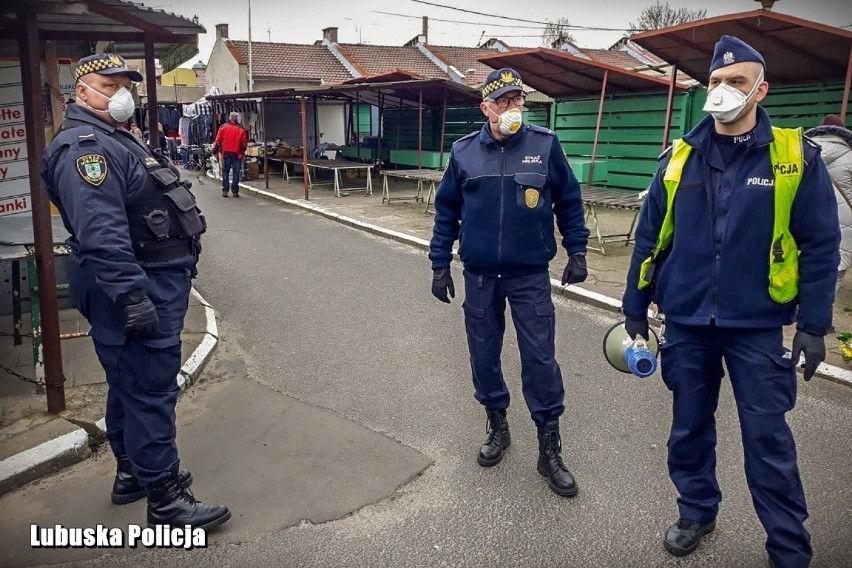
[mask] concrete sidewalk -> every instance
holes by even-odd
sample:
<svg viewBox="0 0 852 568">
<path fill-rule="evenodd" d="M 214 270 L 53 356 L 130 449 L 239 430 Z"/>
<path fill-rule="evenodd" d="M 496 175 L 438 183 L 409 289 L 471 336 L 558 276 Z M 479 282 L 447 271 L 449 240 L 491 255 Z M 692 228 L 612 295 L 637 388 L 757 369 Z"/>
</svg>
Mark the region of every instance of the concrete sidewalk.
<svg viewBox="0 0 852 568">
<path fill-rule="evenodd" d="M 91 453 L 90 444 L 102 442 L 105 431 L 104 417 L 107 387 L 104 373 L 97 359 L 91 339 L 86 336 L 61 341 L 65 378 L 66 411 L 56 416 L 47 413 L 45 395 L 36 392 L 35 385 L 13 377 L 2 371 L 3 379 L 0 383 L 0 496 L 31 481 L 86 458 Z M 206 301 L 193 289 L 182 337 L 182 368 L 176 380 L 183 391 L 196 380 L 218 341 L 215 313 Z M 0 350 L 0 365 L 29 378 L 33 376 L 31 339 L 25 338 L 21 346 L 14 346 L 10 336 L 4 335 Z M 60 312 L 61 333 L 86 331 L 88 324 L 75 309 L 65 309 Z M 11 316 L 2 319 L 2 332 L 11 333 Z M 24 321 L 25 330 L 29 324 Z"/>
</svg>

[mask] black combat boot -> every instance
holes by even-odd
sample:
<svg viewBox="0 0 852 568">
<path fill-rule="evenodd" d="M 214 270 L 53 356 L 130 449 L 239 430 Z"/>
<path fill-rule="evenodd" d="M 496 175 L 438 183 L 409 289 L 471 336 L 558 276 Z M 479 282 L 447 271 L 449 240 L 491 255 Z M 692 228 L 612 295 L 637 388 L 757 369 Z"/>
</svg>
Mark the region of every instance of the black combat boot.
<svg viewBox="0 0 852 568">
<path fill-rule="evenodd" d="M 667 530 L 664 540 L 664 546 L 667 551 L 676 556 L 686 556 L 693 552 L 697 547 L 703 536 L 712 532 L 715 528 L 715 520 L 705 524 L 702 524 L 690 519 L 681 518 Z"/>
<path fill-rule="evenodd" d="M 197 500 L 181 480 L 175 470 L 164 481 L 147 489 L 147 521 L 149 528 L 158 525 L 181 526 L 189 525 L 207 530 L 222 524 L 231 518 L 231 513 L 226 506 L 207 505 Z"/>
<path fill-rule="evenodd" d="M 489 467 L 496 465 L 502 460 L 504 453 L 511 445 L 511 441 L 507 418 L 506 417 L 506 409 L 500 410 L 487 410 L 487 430 L 488 436 L 485 442 L 481 447 L 477 459 L 478 463 L 482 466 Z"/>
<path fill-rule="evenodd" d="M 127 455 L 116 456 L 117 464 L 117 468 L 111 495 L 112 502 L 117 505 L 122 505 L 132 503 L 146 496 L 146 490 L 142 487 L 132 473 L 132 468 L 130 460 Z M 178 475 L 187 487 L 192 484 L 192 475 L 189 470 L 181 469 Z"/>
<path fill-rule="evenodd" d="M 540 474 L 548 478 L 548 483 L 552 491 L 562 496 L 571 497 L 577 495 L 578 489 L 574 478 L 564 465 L 561 455 L 561 441 L 558 421 L 547 422 L 544 426 L 538 426 L 539 456 L 537 467 Z"/>
</svg>

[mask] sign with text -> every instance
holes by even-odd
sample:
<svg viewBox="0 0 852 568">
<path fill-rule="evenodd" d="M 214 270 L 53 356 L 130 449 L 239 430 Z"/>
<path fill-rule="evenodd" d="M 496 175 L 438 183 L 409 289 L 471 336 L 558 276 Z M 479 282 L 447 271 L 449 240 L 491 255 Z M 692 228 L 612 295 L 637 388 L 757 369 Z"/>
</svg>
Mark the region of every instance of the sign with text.
<svg viewBox="0 0 852 568">
<path fill-rule="evenodd" d="M 0 216 L 19 214 L 28 212 L 32 209 L 29 197 L 30 190 L 26 136 L 21 79 L 21 71 L 19 62 L 0 62 Z"/>
</svg>

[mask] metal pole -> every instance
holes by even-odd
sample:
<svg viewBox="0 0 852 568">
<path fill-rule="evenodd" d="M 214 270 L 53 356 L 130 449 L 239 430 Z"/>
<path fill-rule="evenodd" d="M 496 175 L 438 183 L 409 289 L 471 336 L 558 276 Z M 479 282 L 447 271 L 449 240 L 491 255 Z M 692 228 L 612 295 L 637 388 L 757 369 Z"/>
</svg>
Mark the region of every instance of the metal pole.
<svg viewBox="0 0 852 568">
<path fill-rule="evenodd" d="M 320 135 L 318 119 L 318 112 L 317 99 L 316 95 L 312 95 L 313 114 L 314 134 L 315 142 L 314 146 L 318 146 L 320 143 Z"/>
<path fill-rule="evenodd" d="M 263 131 L 264 164 L 265 189 L 269 189 L 268 145 L 267 142 L 269 138 L 267 128 L 267 113 L 266 98 L 261 98 L 262 127 Z M 286 162 L 283 166 L 286 167 Z"/>
<path fill-rule="evenodd" d="M 38 301 L 41 309 L 41 337 L 43 349 L 45 374 L 44 378 L 48 413 L 57 414 L 65 410 L 64 377 L 62 364 L 52 229 L 49 200 L 40 183 L 38 157 L 45 147 L 44 124 L 42 105 L 40 62 L 40 45 L 35 11 L 31 8 L 18 13 L 19 30 L 18 37 L 20 57 L 23 100 L 28 158 L 28 166 L 37 279 L 38 285 L 38 296 L 30 301 Z M 34 327 L 34 341 L 38 332 Z"/>
<path fill-rule="evenodd" d="M 148 144 L 151 149 L 159 148 L 159 132 L 157 108 L 158 104 L 157 98 L 154 47 L 152 40 L 147 40 L 144 42 L 146 77 L 145 75 L 148 107 L 149 137 Z"/>
<path fill-rule="evenodd" d="M 403 120 L 403 100 L 401 96 L 399 99 L 399 104 L 397 116 L 398 117 L 396 139 L 396 150 L 400 149 L 401 124 Z"/>
<path fill-rule="evenodd" d="M 252 46 L 251 23 L 251 0 L 248 0 L 248 56 L 247 79 L 248 92 L 253 92 L 253 78 L 252 55 Z"/>
<path fill-rule="evenodd" d="M 377 173 L 381 176 L 381 152 L 382 148 L 381 144 L 382 138 L 383 105 L 383 95 L 380 91 L 378 94 L 378 121 L 377 154 L 375 162 L 374 162 L 377 167 Z"/>
<path fill-rule="evenodd" d="M 847 113 L 850 91 L 850 83 L 852 83 L 852 45 L 850 45 L 850 52 L 847 67 L 843 97 L 841 105 L 841 110 L 840 119 L 845 123 Z"/>
<path fill-rule="evenodd" d="M 439 155 L 439 169 L 443 169 L 444 142 L 446 121 L 447 105 L 446 98 L 447 100 L 447 92 L 445 89 L 444 92 L 442 112 L 441 131 L 439 147 L 440 152 Z"/>
<path fill-rule="evenodd" d="M 355 132 L 356 146 L 357 160 L 360 161 L 361 160 L 360 147 L 360 92 L 356 92 L 355 117 Z"/>
<path fill-rule="evenodd" d="M 55 136 L 63 120 L 63 103 L 62 96 L 59 85 L 57 55 L 56 55 L 55 42 L 49 41 L 45 43 L 45 64 L 48 82 L 50 86 L 50 93 L 51 109 L 53 128 L 53 135 Z"/>
<path fill-rule="evenodd" d="M 673 111 L 673 106 L 674 88 L 676 81 L 677 69 L 677 65 L 673 65 L 671 79 L 669 87 L 666 110 L 662 148 L 664 150 L 669 146 L 669 136 Z"/>
<path fill-rule="evenodd" d="M 591 160 L 589 167 L 589 177 L 587 181 L 587 186 L 591 188 L 594 178 L 594 169 L 600 130 L 602 119 L 602 114 L 607 83 L 608 81 L 608 70 L 605 69 L 602 83 L 601 92 L 594 139 Z"/>
<path fill-rule="evenodd" d="M 422 125 L 423 121 L 422 90 L 422 86 L 419 90 L 418 122 L 418 170 L 422 170 L 422 139 L 423 129 Z"/>
<path fill-rule="evenodd" d="M 301 119 L 302 135 L 303 157 L 303 173 L 304 195 L 305 199 L 309 200 L 310 196 L 309 177 L 307 161 L 307 125 L 306 110 L 305 97 L 301 95 Z"/>
</svg>

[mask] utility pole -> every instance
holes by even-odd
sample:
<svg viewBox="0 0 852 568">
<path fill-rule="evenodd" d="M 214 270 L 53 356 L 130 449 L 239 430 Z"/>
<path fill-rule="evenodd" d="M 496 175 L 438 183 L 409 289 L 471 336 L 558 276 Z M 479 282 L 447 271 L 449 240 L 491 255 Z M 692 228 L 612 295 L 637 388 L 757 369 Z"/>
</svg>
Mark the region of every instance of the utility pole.
<svg viewBox="0 0 852 568">
<path fill-rule="evenodd" d="M 252 57 L 252 47 L 251 24 L 251 0 L 248 0 L 248 57 L 247 80 L 248 92 L 253 92 Z"/>
</svg>

